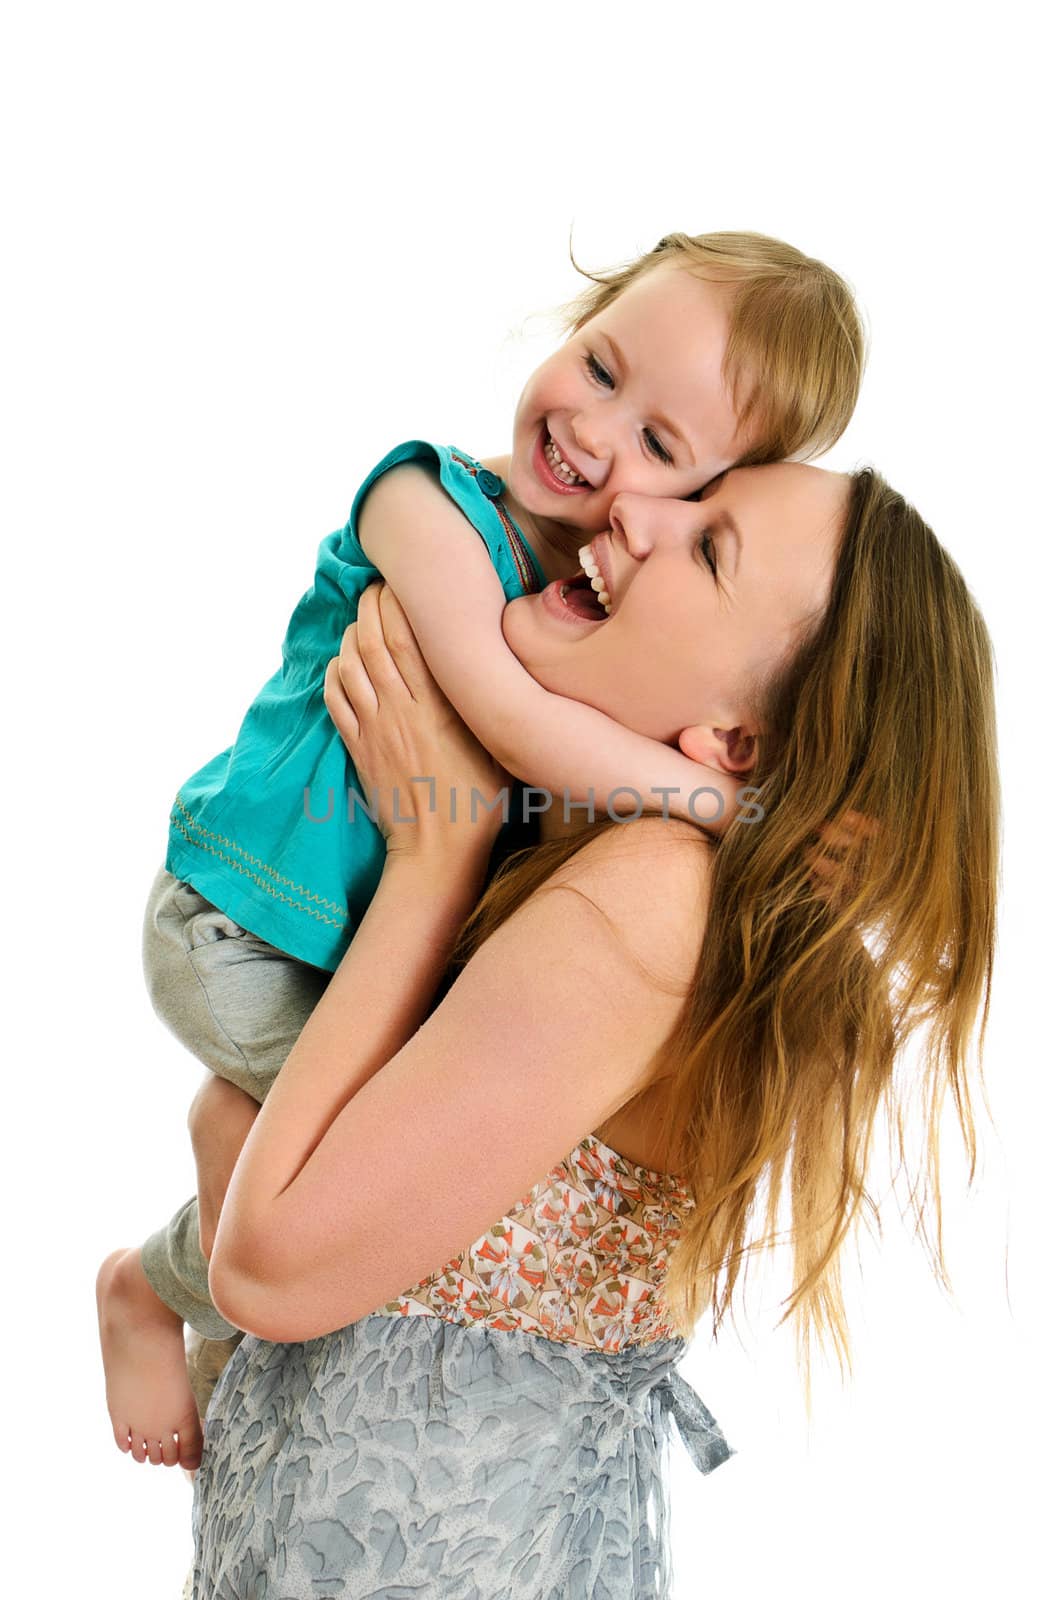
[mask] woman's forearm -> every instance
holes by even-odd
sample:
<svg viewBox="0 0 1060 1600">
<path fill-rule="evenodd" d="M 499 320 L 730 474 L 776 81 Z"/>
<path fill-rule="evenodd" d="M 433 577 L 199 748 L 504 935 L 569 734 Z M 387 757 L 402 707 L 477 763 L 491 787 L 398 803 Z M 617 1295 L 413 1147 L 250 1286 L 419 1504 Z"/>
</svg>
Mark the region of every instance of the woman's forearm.
<svg viewBox="0 0 1060 1600">
<path fill-rule="evenodd" d="M 297 1179 L 337 1117 L 366 1082 L 402 1048 L 426 1017 L 460 927 L 478 900 L 489 855 L 480 846 L 457 862 L 431 864 L 419 858 L 389 854 L 380 885 L 350 947 L 289 1056 L 258 1115 L 232 1175 L 218 1227 L 210 1276 L 216 1296 L 225 1276 L 267 1277 L 272 1254 L 283 1256 L 284 1216 L 300 1204 Z"/>
</svg>

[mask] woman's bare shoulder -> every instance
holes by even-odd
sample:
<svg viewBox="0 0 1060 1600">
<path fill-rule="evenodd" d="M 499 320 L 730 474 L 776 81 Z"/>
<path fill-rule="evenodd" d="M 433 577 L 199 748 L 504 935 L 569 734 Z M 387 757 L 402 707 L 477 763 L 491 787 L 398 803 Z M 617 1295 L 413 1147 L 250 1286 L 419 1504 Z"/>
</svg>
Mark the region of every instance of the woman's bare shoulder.
<svg viewBox="0 0 1060 1600">
<path fill-rule="evenodd" d="M 681 819 L 647 816 L 628 820 L 598 830 L 583 848 L 553 876 L 572 874 L 579 876 L 600 873 L 633 876 L 661 869 L 681 879 L 698 874 L 705 881 L 709 876 L 715 844 L 700 828 Z"/>
<path fill-rule="evenodd" d="M 570 890 L 590 900 L 620 934 L 630 954 L 640 963 L 647 963 L 669 982 L 687 983 L 694 974 L 709 914 L 714 845 L 697 826 L 681 821 L 647 817 L 618 824 L 601 832 L 552 874 L 539 891 Z"/>
</svg>

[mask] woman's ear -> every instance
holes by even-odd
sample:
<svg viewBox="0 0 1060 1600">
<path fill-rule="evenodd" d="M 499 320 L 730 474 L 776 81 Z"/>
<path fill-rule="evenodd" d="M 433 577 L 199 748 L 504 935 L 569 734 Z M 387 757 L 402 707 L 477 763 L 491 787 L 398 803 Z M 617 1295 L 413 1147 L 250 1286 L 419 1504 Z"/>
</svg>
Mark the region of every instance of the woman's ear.
<svg viewBox="0 0 1060 1600">
<path fill-rule="evenodd" d="M 679 747 L 686 758 L 733 775 L 740 775 L 752 771 L 756 760 L 755 735 L 742 726 L 730 729 L 714 728 L 698 725 L 681 730 L 678 741 Z"/>
</svg>

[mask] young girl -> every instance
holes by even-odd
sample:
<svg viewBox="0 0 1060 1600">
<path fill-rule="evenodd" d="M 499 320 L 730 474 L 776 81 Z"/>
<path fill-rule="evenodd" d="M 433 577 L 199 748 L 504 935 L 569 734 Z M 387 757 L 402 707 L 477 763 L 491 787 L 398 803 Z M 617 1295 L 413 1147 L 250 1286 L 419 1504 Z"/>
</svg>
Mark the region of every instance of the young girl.
<svg viewBox="0 0 1060 1600">
<path fill-rule="evenodd" d="M 659 725 L 648 705 L 623 727 L 589 704 L 550 694 L 524 670 L 505 642 L 500 620 L 507 601 L 539 590 L 556 636 L 591 651 L 611 612 L 606 552 L 592 537 L 607 529 L 619 494 L 689 497 L 730 466 L 815 454 L 832 444 L 849 421 L 859 386 L 863 347 L 857 312 L 848 288 L 831 270 L 779 241 L 751 234 L 672 235 L 624 270 L 601 278 L 574 304 L 568 341 L 532 375 L 517 405 L 510 456 L 480 463 L 462 451 L 412 441 L 391 451 L 362 484 L 346 525 L 321 543 L 314 582 L 290 618 L 281 667 L 250 706 L 234 743 L 184 783 L 173 807 L 165 868 L 156 877 L 145 919 L 145 969 L 158 1014 L 205 1065 L 261 1102 L 354 934 L 379 881 L 386 847 L 374 820 L 389 797 L 364 795 L 322 699 L 324 675 L 365 588 L 382 574 L 400 601 L 437 684 L 476 737 L 517 780 L 557 793 L 588 817 L 659 811 L 708 825 L 729 820 L 754 751 L 740 723 L 710 729 Z M 199 1194 L 139 1251 L 116 1251 L 100 1268 L 98 1296 L 108 1402 L 116 1443 L 136 1459 L 195 1467 L 202 1437 L 185 1367 L 183 1323 L 212 1339 L 234 1332 L 210 1302 L 205 1255 L 223 1193 L 215 1172 L 199 1170 Z M 524 821 L 535 803 L 517 787 Z M 710 540 L 703 540 L 702 561 L 713 570 Z M 444 813 L 450 796 L 430 797 Z"/>
</svg>

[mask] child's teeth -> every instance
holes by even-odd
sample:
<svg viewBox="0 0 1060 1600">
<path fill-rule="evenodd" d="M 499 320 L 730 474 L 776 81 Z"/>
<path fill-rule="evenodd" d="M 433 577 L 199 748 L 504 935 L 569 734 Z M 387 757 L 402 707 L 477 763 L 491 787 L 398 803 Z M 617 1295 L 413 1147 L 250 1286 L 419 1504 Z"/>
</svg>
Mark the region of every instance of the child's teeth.
<svg viewBox="0 0 1060 1600">
<path fill-rule="evenodd" d="M 587 481 L 578 474 L 564 461 L 550 435 L 546 442 L 545 453 L 555 473 L 565 481 L 572 484 L 583 484 Z"/>
</svg>

